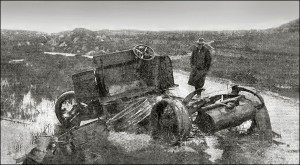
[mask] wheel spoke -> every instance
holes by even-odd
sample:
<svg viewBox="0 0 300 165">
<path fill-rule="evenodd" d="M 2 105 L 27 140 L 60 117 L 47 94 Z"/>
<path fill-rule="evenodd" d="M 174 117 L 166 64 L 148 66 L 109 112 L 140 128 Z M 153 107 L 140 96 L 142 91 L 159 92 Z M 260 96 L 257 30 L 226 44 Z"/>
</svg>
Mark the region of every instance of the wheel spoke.
<svg viewBox="0 0 300 165">
<path fill-rule="evenodd" d="M 157 139 L 160 139 L 162 142 L 167 143 L 172 145 L 176 144 L 180 144 L 178 142 L 184 139 L 189 135 L 191 124 L 187 109 L 186 108 L 180 100 L 172 99 L 163 99 L 154 105 L 151 114 L 152 135 Z"/>
<path fill-rule="evenodd" d="M 155 55 L 154 56 L 154 52 L 152 48 L 145 45 L 138 45 L 134 47 L 133 50 L 134 54 L 139 58 L 143 60 L 149 60 L 153 59 Z"/>
<path fill-rule="evenodd" d="M 176 140 L 177 131 L 176 126 L 177 125 L 176 116 L 174 110 L 168 105 L 165 109 L 161 115 L 160 121 L 162 128 L 162 138 L 165 140 L 163 141 L 172 142 L 175 140 Z"/>
</svg>

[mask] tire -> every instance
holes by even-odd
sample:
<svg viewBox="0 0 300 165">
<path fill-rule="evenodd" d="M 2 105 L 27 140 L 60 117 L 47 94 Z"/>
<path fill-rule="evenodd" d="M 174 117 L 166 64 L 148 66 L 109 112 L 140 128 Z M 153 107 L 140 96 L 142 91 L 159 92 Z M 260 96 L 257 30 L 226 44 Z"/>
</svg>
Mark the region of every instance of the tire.
<svg viewBox="0 0 300 165">
<path fill-rule="evenodd" d="M 59 96 L 59 97 L 55 104 L 55 113 L 57 117 L 57 118 L 62 125 L 63 127 L 68 128 L 72 126 L 73 125 L 77 125 L 81 122 L 76 121 L 73 123 L 72 121 L 72 123 L 66 120 L 65 119 L 63 116 L 63 112 L 62 107 L 63 103 L 68 100 L 74 98 L 75 100 L 75 92 L 73 91 L 68 91 L 66 92 Z"/>
<path fill-rule="evenodd" d="M 180 100 L 172 99 L 163 99 L 154 105 L 151 111 L 150 117 L 151 133 L 153 139 L 160 139 L 168 143 L 173 145 L 178 143 L 178 142 L 186 139 L 186 138 L 190 133 L 191 126 L 191 122 L 189 116 L 189 114 L 185 106 Z"/>
</svg>

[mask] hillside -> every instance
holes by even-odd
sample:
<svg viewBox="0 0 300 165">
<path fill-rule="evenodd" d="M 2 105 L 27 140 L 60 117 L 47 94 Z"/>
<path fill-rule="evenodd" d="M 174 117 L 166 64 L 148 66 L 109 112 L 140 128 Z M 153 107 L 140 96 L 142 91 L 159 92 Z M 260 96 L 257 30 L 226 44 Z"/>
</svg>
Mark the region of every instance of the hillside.
<svg viewBox="0 0 300 165">
<path fill-rule="evenodd" d="M 270 30 L 282 32 L 299 32 L 299 17 L 298 19 L 291 21 L 285 24 L 281 25 L 279 27 L 273 28 L 268 29 Z"/>
<path fill-rule="evenodd" d="M 299 19 L 297 19 L 277 27 L 264 30 L 251 30 L 229 31 L 162 31 L 158 32 L 148 31 L 122 30 L 107 30 L 93 31 L 82 28 L 77 28 L 71 31 L 65 31 L 57 33 L 47 34 L 33 31 L 15 30 L 1 30 L 1 50 L 23 50 L 30 51 L 29 48 L 34 48 L 36 50 L 60 51 L 67 53 L 76 53 L 81 54 L 97 52 L 111 52 L 134 46 L 135 44 L 142 43 L 150 45 L 158 51 L 158 53 L 172 55 L 183 55 L 189 52 L 189 47 L 199 36 L 203 37 L 209 41 L 216 41 L 214 46 L 218 48 L 230 48 L 250 50 L 265 51 L 265 47 L 269 47 L 270 43 L 274 44 L 274 49 L 278 46 L 286 47 L 293 50 L 299 45 Z"/>
<path fill-rule="evenodd" d="M 229 31 L 162 31 L 158 32 L 148 31 L 122 30 L 107 30 L 93 31 L 82 28 L 77 28 L 71 31 L 67 31 L 49 34 L 45 34 L 38 32 L 15 30 L 1 30 L 1 51 L 9 52 L 12 51 L 28 52 L 43 51 L 51 51 L 68 53 L 83 54 L 107 53 L 130 48 L 137 44 L 141 43 L 149 45 L 155 49 L 158 54 L 167 55 L 186 55 L 190 50 L 191 44 L 200 36 L 209 41 L 214 41 L 213 46 L 220 49 L 236 49 L 249 51 L 273 53 L 286 53 L 295 55 L 299 55 L 299 19 L 297 19 L 281 26 L 264 30 L 251 30 Z"/>
</svg>

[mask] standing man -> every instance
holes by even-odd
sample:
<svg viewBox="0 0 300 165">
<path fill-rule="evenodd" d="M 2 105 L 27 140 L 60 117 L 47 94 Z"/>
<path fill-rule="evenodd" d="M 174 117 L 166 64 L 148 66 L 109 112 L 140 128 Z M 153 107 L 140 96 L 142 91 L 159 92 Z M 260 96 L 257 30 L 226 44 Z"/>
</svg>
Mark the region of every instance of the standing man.
<svg viewBox="0 0 300 165">
<path fill-rule="evenodd" d="M 191 71 L 189 79 L 188 84 L 194 86 L 196 91 L 197 90 L 198 90 L 197 95 L 200 96 L 201 94 L 201 90 L 200 90 L 204 85 L 206 76 L 208 72 L 211 65 L 211 54 L 209 50 L 209 49 L 204 46 L 205 43 L 203 38 L 200 38 L 197 42 L 196 40 L 196 45 L 193 49 L 192 54 L 190 60 L 192 71 Z"/>
</svg>

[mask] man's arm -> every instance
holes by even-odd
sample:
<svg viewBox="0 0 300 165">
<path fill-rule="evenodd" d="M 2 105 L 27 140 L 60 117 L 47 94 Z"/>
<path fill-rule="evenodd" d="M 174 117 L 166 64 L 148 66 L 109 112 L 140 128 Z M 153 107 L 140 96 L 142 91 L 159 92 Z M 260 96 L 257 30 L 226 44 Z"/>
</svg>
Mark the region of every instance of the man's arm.
<svg viewBox="0 0 300 165">
<path fill-rule="evenodd" d="M 208 72 L 211 66 L 211 60 L 212 62 L 211 54 L 209 50 L 207 50 L 205 54 L 205 70 Z"/>
<path fill-rule="evenodd" d="M 190 59 L 190 64 L 192 68 L 195 66 L 195 60 L 194 59 L 197 47 L 196 49 L 196 47 L 192 47 L 192 53 Z"/>
</svg>

